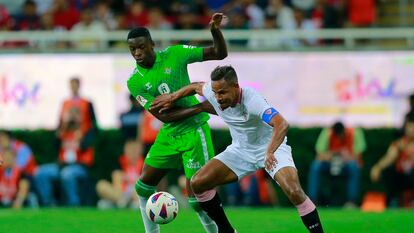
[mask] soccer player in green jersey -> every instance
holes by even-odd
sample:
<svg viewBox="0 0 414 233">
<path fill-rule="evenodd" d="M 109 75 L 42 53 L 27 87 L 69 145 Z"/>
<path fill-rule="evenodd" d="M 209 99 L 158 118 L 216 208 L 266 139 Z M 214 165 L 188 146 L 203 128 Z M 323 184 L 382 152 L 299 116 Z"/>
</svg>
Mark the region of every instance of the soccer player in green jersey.
<svg viewBox="0 0 414 233">
<path fill-rule="evenodd" d="M 207 232 L 233 233 L 234 231 L 225 214 L 220 201 L 213 205 L 200 205 L 194 195 L 190 187 L 190 179 L 196 172 L 214 156 L 213 146 L 209 127 L 207 123 L 209 116 L 205 113 L 207 104 L 199 103 L 194 96 L 184 98 L 177 102 L 176 107 L 166 112 L 161 113 L 149 109 L 154 98 L 162 94 L 172 93 L 189 84 L 190 84 L 187 68 L 187 64 L 209 60 L 221 60 L 227 56 L 227 50 L 224 38 L 220 30 L 220 25 L 224 14 L 217 13 L 212 16 L 210 23 L 210 28 L 213 38 L 213 46 L 204 48 L 186 45 L 176 45 L 159 52 L 154 52 L 154 43 L 147 28 L 137 28 L 130 31 L 127 40 L 131 54 L 136 61 L 137 65 L 127 84 L 130 92 L 146 110 L 148 110 L 164 124 L 146 157 L 141 177 L 136 183 L 136 191 L 139 197 L 141 213 L 145 228 L 147 233 L 159 233 L 159 226 L 150 221 L 145 213 L 145 207 L 148 197 L 155 192 L 155 187 L 170 169 L 179 169 L 183 167 L 187 180 L 187 185 L 190 206 L 195 209 L 204 227 Z M 210 195 L 214 193 L 216 200 L 220 199 L 215 192 L 209 190 L 204 196 L 211 199 Z M 203 199 L 203 195 L 199 195 L 198 200 Z"/>
</svg>

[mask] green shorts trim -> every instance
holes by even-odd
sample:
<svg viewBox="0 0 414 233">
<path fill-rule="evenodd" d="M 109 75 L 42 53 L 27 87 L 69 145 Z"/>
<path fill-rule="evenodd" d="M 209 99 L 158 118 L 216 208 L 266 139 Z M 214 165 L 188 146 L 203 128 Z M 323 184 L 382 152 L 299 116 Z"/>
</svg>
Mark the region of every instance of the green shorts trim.
<svg viewBox="0 0 414 233">
<path fill-rule="evenodd" d="M 189 179 L 204 165 L 212 158 L 214 157 L 214 149 L 211 137 L 210 129 L 208 124 L 206 123 L 197 128 L 182 134 L 173 136 L 166 133 L 161 130 L 158 135 L 153 145 L 147 155 L 144 163 L 154 168 L 167 169 L 180 169 L 184 166 L 184 171 L 187 178 Z"/>
</svg>

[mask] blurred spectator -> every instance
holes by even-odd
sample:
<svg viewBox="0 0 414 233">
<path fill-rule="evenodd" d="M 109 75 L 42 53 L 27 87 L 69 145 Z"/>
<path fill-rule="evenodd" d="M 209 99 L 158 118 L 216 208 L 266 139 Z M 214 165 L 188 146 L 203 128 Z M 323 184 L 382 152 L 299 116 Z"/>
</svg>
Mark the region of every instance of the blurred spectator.
<svg viewBox="0 0 414 233">
<path fill-rule="evenodd" d="M 130 109 L 120 115 L 121 129 L 122 135 L 123 133 L 124 140 L 137 139 L 138 134 L 139 126 L 141 122 L 143 113 L 143 108 L 132 95 L 129 95 Z"/>
<path fill-rule="evenodd" d="M 226 4 L 232 1 L 230 0 L 205 0 L 207 5 L 208 5 L 208 7 L 214 11 L 220 11 L 223 7 Z"/>
<path fill-rule="evenodd" d="M 37 14 L 36 3 L 32 0 L 26 0 L 23 6 L 21 13 L 17 14 L 13 19 L 12 24 L 12 29 L 17 30 L 36 30 L 40 29 L 40 18 Z"/>
<path fill-rule="evenodd" d="M 4 158 L 4 163 L 2 167 L 0 167 L 0 206 L 7 207 L 18 208 L 22 207 L 28 195 L 30 186 L 28 180 L 21 178 L 21 171 L 16 165 L 14 156 L 15 156 L 12 150 L 5 150 L 1 153 Z"/>
<path fill-rule="evenodd" d="M 229 22 L 226 27 L 228 29 L 248 29 L 248 20 L 247 15 L 246 15 L 239 9 L 232 9 L 231 11 L 227 13 L 228 19 L 229 17 Z M 248 42 L 247 40 L 243 40 L 231 39 L 233 40 L 229 40 L 229 43 L 233 45 L 243 46 L 247 44 Z"/>
<path fill-rule="evenodd" d="M 255 35 L 252 35 L 252 39 L 250 39 L 248 43 L 248 47 L 255 50 L 262 49 L 277 48 L 281 47 L 281 41 L 275 38 L 265 39 L 254 38 Z M 273 15 L 266 15 L 264 25 L 264 29 L 275 29 L 276 27 L 276 17 Z"/>
<path fill-rule="evenodd" d="M 64 101 L 60 116 L 59 126 L 57 133 L 60 140 L 60 149 L 57 163 L 44 164 L 40 166 L 36 175 L 36 185 L 43 205 L 53 205 L 55 201 L 52 194 L 53 193 L 52 184 L 53 180 L 59 180 L 68 205 L 75 206 L 81 204 L 79 181 L 88 181 L 88 168 L 93 165 L 94 157 L 94 152 L 93 145 L 97 127 L 95 115 L 92 103 L 80 96 L 80 82 L 79 78 L 72 78 L 70 81 L 70 86 L 72 93 L 72 97 Z"/>
<path fill-rule="evenodd" d="M 225 185 L 227 204 L 234 206 L 245 205 L 252 206 L 256 206 L 260 204 L 260 200 L 257 180 L 256 173 L 254 173 L 242 178 L 242 179 L 237 182 L 235 182 Z"/>
<path fill-rule="evenodd" d="M 37 165 L 35 159 L 31 150 L 29 146 L 23 142 L 13 138 L 10 132 L 4 130 L 0 130 L 0 155 L 4 151 L 9 151 L 14 154 L 15 163 L 14 165 L 19 169 L 22 175 L 23 175 L 31 181 L 33 180 L 33 176 L 37 169 Z"/>
<path fill-rule="evenodd" d="M 51 9 L 53 14 L 54 20 L 53 20 L 56 26 L 62 26 L 68 30 L 70 30 L 73 26 L 74 25 L 79 22 L 79 12 L 76 8 L 72 7 L 69 3 L 69 1 L 63 0 L 55 0 L 53 4 Z"/>
<path fill-rule="evenodd" d="M 172 25 L 166 18 L 164 14 L 160 8 L 151 8 L 148 14 L 148 23 L 147 27 L 150 29 L 159 29 L 163 30 L 172 29 Z"/>
<path fill-rule="evenodd" d="M 158 133 L 163 124 L 161 121 L 160 121 L 150 113 L 148 111 L 144 111 L 140 126 L 140 134 L 139 132 L 140 141 L 143 143 L 144 147 L 143 155 L 146 156 L 155 140 Z"/>
<path fill-rule="evenodd" d="M 10 27 L 10 17 L 9 13 L 6 8 L 2 5 L 0 5 L 0 30 L 8 30 Z"/>
<path fill-rule="evenodd" d="M 246 14 L 249 20 L 248 19 L 249 28 L 256 29 L 265 27 L 264 26 L 264 21 L 265 15 L 263 10 L 256 4 L 256 0 L 240 0 L 243 11 L 247 13 Z"/>
<path fill-rule="evenodd" d="M 53 20 L 54 20 L 52 13 L 48 12 L 41 16 L 40 22 L 41 24 L 41 30 L 54 31 L 58 32 L 59 31 L 66 31 L 65 27 L 55 25 Z M 69 41 L 59 40 L 55 41 L 51 40 L 46 40 L 44 41 L 39 41 L 39 47 L 48 48 L 46 47 L 53 48 L 67 48 L 71 45 Z"/>
<path fill-rule="evenodd" d="M 198 15 L 189 8 L 182 8 L 178 14 L 176 24 L 174 28 L 175 29 L 179 29 L 179 30 L 183 29 L 187 30 L 196 29 L 203 29 L 204 27 L 204 25 L 200 23 L 198 16 Z M 182 43 L 189 43 L 187 42 L 179 42 Z"/>
<path fill-rule="evenodd" d="M 74 6 L 77 10 L 82 11 L 86 9 L 90 9 L 94 6 L 96 1 L 94 0 L 68 0 L 71 2 L 72 6 Z"/>
<path fill-rule="evenodd" d="M 95 14 L 95 19 L 104 24 L 106 29 L 109 30 L 114 30 L 118 28 L 118 25 L 116 20 L 115 19 L 111 9 L 109 7 L 108 3 L 103 1 L 96 4 L 95 9 L 94 16 Z"/>
<path fill-rule="evenodd" d="M 145 4 L 146 8 L 150 9 L 154 8 L 158 8 L 164 13 L 169 11 L 173 1 L 175 0 L 145 0 Z M 202 1 L 204 0 L 200 0 Z"/>
<path fill-rule="evenodd" d="M 296 29 L 296 22 L 294 17 L 293 10 L 289 7 L 285 5 L 284 6 L 283 0 L 269 0 L 269 3 L 267 8 L 266 9 L 266 14 L 276 16 L 276 24 L 278 28 L 285 30 L 291 30 Z"/>
<path fill-rule="evenodd" d="M 51 8 L 54 0 L 34 0 L 37 6 L 37 14 L 42 15 L 48 12 Z"/>
<path fill-rule="evenodd" d="M 232 183 L 225 186 L 226 192 L 227 203 L 234 206 L 241 205 L 257 206 L 260 205 L 273 205 L 277 204 L 277 197 L 275 189 L 272 184 L 272 180 L 264 170 L 265 169 L 260 169 L 250 175 L 245 177 L 241 181 Z"/>
<path fill-rule="evenodd" d="M 317 32 L 317 28 L 316 24 L 312 20 L 305 17 L 305 12 L 299 9 L 294 9 L 294 15 L 297 26 L 297 28 L 308 33 L 307 37 L 298 41 L 299 46 L 300 45 L 316 45 L 319 41 L 314 37 Z"/>
<path fill-rule="evenodd" d="M 148 13 L 143 2 L 135 0 L 131 5 L 125 18 L 125 22 L 124 25 L 129 29 L 137 27 L 144 26 L 148 24 Z"/>
<path fill-rule="evenodd" d="M 308 183 L 308 195 L 313 201 L 317 202 L 319 197 L 320 184 L 321 180 L 321 175 L 329 173 L 333 177 L 341 175 L 345 175 L 347 180 L 347 196 L 346 194 L 347 201 L 345 204 L 346 207 L 354 207 L 357 200 L 359 191 L 360 173 L 359 161 L 360 157 L 366 148 L 366 143 L 362 130 L 357 128 L 345 128 L 342 122 L 336 122 L 332 127 L 323 129 L 318 138 L 316 146 L 317 155 L 315 160 L 311 164 Z"/>
<path fill-rule="evenodd" d="M 390 205 L 396 207 L 398 204 L 407 207 L 412 207 L 414 203 L 413 195 L 414 189 L 414 115 L 407 115 L 406 120 L 405 118 L 404 132 L 403 136 L 391 143 L 385 155 L 372 167 L 370 175 L 372 181 L 377 182 L 380 180 L 381 174 L 387 168 L 394 164 L 395 166 L 391 169 L 390 174 L 391 179 L 389 181 L 389 193 Z"/>
<path fill-rule="evenodd" d="M 376 0 L 349 0 L 348 3 L 349 21 L 352 26 L 359 27 L 367 27 L 371 26 L 375 23 L 376 17 Z"/>
<path fill-rule="evenodd" d="M 93 33 L 98 35 L 104 33 L 106 30 L 105 25 L 101 22 L 93 19 L 93 13 L 91 9 L 86 9 L 82 11 L 81 16 L 81 20 L 80 22 L 73 26 L 72 30 L 73 32 L 82 33 Z M 99 41 L 91 39 L 85 39 L 77 41 L 74 44 L 76 48 L 92 50 L 93 49 L 104 48 L 106 42 L 102 41 Z"/>
<path fill-rule="evenodd" d="M 116 207 L 121 208 L 129 206 L 133 208 L 139 208 L 139 202 L 138 197 L 135 193 L 135 183 L 140 176 L 144 161 L 142 154 L 142 143 L 135 140 L 128 140 L 124 146 L 124 152 L 119 158 L 119 169 L 112 172 L 112 183 L 105 180 L 100 180 L 96 186 L 96 190 L 100 199 L 98 203 L 98 207 L 103 209 Z"/>
<path fill-rule="evenodd" d="M 315 0 L 292 0 L 292 3 L 293 7 L 301 10 L 305 12 L 309 11 L 310 10 L 314 7 L 315 3 Z"/>
<path fill-rule="evenodd" d="M 0 5 L 3 5 L 11 15 L 13 15 L 18 14 L 21 9 L 23 5 L 26 0 L 0 0 Z"/>
<path fill-rule="evenodd" d="M 340 14 L 339 9 L 330 4 L 328 4 L 328 0 L 316 0 L 316 4 L 311 14 L 312 19 L 315 23 L 318 28 L 339 28 L 343 27 L 343 20 Z"/>
</svg>

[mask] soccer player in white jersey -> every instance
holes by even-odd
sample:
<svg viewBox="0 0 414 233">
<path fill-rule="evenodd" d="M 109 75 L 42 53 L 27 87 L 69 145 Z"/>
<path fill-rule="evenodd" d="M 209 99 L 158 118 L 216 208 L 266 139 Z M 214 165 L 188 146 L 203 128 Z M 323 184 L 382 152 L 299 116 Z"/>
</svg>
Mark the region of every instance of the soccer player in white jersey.
<svg viewBox="0 0 414 233">
<path fill-rule="evenodd" d="M 291 147 L 287 144 L 287 137 L 288 123 L 277 110 L 273 107 L 255 90 L 248 88 L 241 88 L 238 83 L 237 74 L 232 66 L 218 66 L 211 74 L 211 81 L 206 83 L 194 83 L 182 88 L 175 93 L 158 96 L 152 103 L 151 108 L 162 112 L 172 107 L 175 101 L 186 96 L 197 94 L 204 96 L 211 105 L 206 111 L 220 116 L 229 127 L 232 138 L 232 144 L 202 167 L 191 179 L 191 186 L 199 202 L 215 205 L 215 187 L 221 185 L 236 181 L 257 170 L 264 167 L 268 173 L 279 185 L 292 203 L 298 210 L 304 224 L 310 233 L 322 233 L 323 229 L 315 205 L 307 196 L 301 187 L 291 152 Z"/>
</svg>

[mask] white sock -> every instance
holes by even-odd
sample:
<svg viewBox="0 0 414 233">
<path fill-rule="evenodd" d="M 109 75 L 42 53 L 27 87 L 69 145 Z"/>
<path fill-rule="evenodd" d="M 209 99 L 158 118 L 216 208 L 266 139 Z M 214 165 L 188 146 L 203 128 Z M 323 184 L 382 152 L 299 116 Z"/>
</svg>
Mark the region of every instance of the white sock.
<svg viewBox="0 0 414 233">
<path fill-rule="evenodd" d="M 142 218 L 145 228 L 145 232 L 148 233 L 160 233 L 160 229 L 158 224 L 153 223 L 148 217 L 146 213 L 146 205 L 148 198 L 143 197 L 138 195 L 139 198 L 140 208 Z"/>
<path fill-rule="evenodd" d="M 216 233 L 218 232 L 218 228 L 215 222 L 209 217 L 205 211 L 199 211 L 201 212 L 197 212 L 197 214 L 204 228 L 207 233 Z"/>
</svg>

